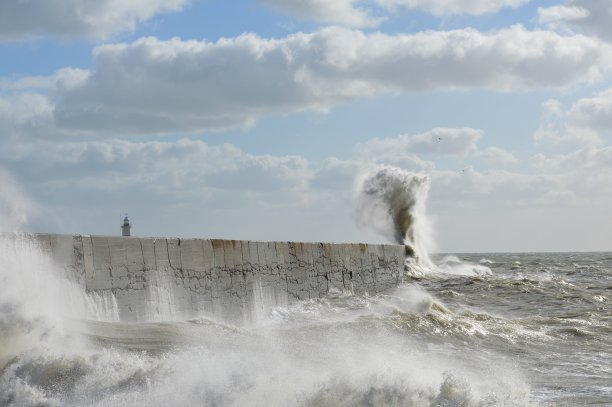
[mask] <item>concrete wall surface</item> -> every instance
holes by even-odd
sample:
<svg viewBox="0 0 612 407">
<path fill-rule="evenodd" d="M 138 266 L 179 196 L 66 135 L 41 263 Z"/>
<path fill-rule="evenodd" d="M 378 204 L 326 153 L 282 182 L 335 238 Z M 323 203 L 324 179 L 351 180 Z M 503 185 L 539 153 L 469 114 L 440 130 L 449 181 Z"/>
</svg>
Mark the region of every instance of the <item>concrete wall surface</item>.
<svg viewBox="0 0 612 407">
<path fill-rule="evenodd" d="M 403 275 L 404 247 L 396 245 L 345 244 L 247 241 L 203 239 L 153 238 L 39 234 L 35 235 L 43 250 L 48 251 L 58 266 L 67 272 L 89 292 L 104 294 L 112 293 L 122 320 L 144 321 L 194 317 L 207 314 L 229 321 L 246 322 L 268 312 L 271 307 L 286 305 L 297 300 L 306 300 L 344 292 L 375 294 L 398 285 Z"/>
</svg>

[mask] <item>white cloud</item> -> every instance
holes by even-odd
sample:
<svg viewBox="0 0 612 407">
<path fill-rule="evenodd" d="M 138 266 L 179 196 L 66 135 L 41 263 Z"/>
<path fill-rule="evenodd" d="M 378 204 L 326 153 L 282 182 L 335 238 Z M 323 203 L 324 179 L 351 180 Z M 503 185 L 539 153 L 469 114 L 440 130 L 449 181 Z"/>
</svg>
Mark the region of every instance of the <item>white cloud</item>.
<svg viewBox="0 0 612 407">
<path fill-rule="evenodd" d="M 557 155 L 552 157 L 547 157 L 542 154 L 536 155 L 534 165 L 538 170 L 553 173 L 571 173 L 581 171 L 581 170 L 590 172 L 603 171 L 612 172 L 612 147 L 608 146 L 603 148 L 585 147 L 568 154 Z"/>
<path fill-rule="evenodd" d="M 48 123 L 52 122 L 54 107 L 47 97 L 40 94 L 27 92 L 5 97 L 0 96 L 0 125 L 31 126 L 35 126 L 41 122 Z"/>
<path fill-rule="evenodd" d="M 23 76 L 25 77 L 9 78 L 0 78 L 0 90 L 5 91 L 18 91 L 39 89 L 44 90 L 52 88 L 54 85 L 54 80 L 53 76 Z"/>
<path fill-rule="evenodd" d="M 542 7 L 538 8 L 538 19 L 539 23 L 556 28 L 559 23 L 563 24 L 570 22 L 584 19 L 590 16 L 590 11 L 584 7 L 576 6 L 567 6 L 563 5 L 561 6 Z"/>
<path fill-rule="evenodd" d="M 498 147 L 488 147 L 480 150 L 477 143 L 484 133 L 482 130 L 470 128 L 435 128 L 426 132 L 413 135 L 405 134 L 397 137 L 381 138 L 375 138 L 366 142 L 356 145 L 355 149 L 356 157 L 363 161 L 368 162 L 398 165 L 406 170 L 432 172 L 435 168 L 435 161 L 442 157 L 447 157 L 459 159 L 476 161 L 488 167 L 499 168 L 518 162 L 512 153 Z M 431 161 L 426 161 L 422 157 L 427 157 Z"/>
<path fill-rule="evenodd" d="M 516 8 L 528 2 L 530 0 L 377 0 L 378 3 L 388 8 L 396 8 L 400 6 L 424 11 L 437 16 L 441 16 L 453 14 L 468 14 L 477 15 L 495 12 L 506 7 Z"/>
<path fill-rule="evenodd" d="M 570 113 L 564 111 L 561 103 L 557 100 L 552 99 L 545 102 L 543 106 L 543 112 L 538 129 L 534 133 L 534 139 L 537 145 L 542 146 L 547 144 L 552 145 L 576 145 L 580 146 L 589 145 L 597 145 L 601 143 L 601 139 L 597 132 L 593 130 L 590 126 L 578 123 L 576 119 L 576 114 Z"/>
<path fill-rule="evenodd" d="M 531 0 L 336 0 L 332 1 L 322 0 L 259 0 L 260 2 L 287 14 L 300 18 L 356 28 L 376 26 L 387 18 L 389 13 L 397 13 L 398 9 L 405 8 L 422 11 L 437 16 L 464 14 L 478 15 L 496 12 L 504 8 L 518 8 Z"/>
<path fill-rule="evenodd" d="M 470 207 L 498 205 L 508 208 L 526 207 L 532 205 L 556 206 L 559 196 L 563 196 L 567 199 L 573 197 L 573 193 L 565 184 L 562 178 L 554 174 L 520 173 L 501 170 L 492 170 L 481 172 L 469 167 L 461 171 L 437 171 L 432 174 L 433 179 L 431 194 L 431 201 L 437 205 L 464 207 Z"/>
<path fill-rule="evenodd" d="M 308 19 L 358 28 L 374 26 L 381 22 L 381 18 L 372 17 L 367 9 L 357 6 L 364 1 L 358 0 L 336 0 L 332 1 L 326 0 L 259 0 L 263 3 L 280 11 L 297 17 L 303 19 Z"/>
<path fill-rule="evenodd" d="M 357 177 L 362 173 L 366 171 L 370 166 L 369 164 L 360 160 L 341 160 L 335 157 L 329 157 L 324 160 L 319 168 L 314 172 L 311 183 L 312 187 L 319 189 L 337 191 L 352 191 Z"/>
<path fill-rule="evenodd" d="M 347 230 L 356 230 L 351 217 L 351 192 L 355 174 L 348 170 L 345 178 L 324 180 L 323 170 L 316 175 L 307 160 L 298 156 L 281 156 L 250 154 L 231 144 L 215 146 L 197 140 L 184 139 L 176 141 L 130 142 L 119 140 L 54 143 L 46 142 L 26 143 L 17 154 L 0 149 L 0 159 L 12 173 L 18 174 L 26 190 L 31 192 L 37 201 L 44 202 L 45 216 L 36 216 L 29 225 L 36 231 L 60 231 L 66 233 L 115 233 L 117 216 L 122 212 L 129 212 L 135 226 L 134 232 L 139 235 L 171 235 L 241 239 L 294 240 L 346 240 Z M 325 186 L 312 180 L 317 177 L 332 184 Z"/>
<path fill-rule="evenodd" d="M 538 19 L 541 24 L 552 29 L 585 32 L 583 33 L 596 35 L 609 41 L 612 40 L 612 12 L 612 3 L 606 0 L 567 0 L 564 5 L 538 8 Z"/>
<path fill-rule="evenodd" d="M 86 80 L 89 75 L 89 71 L 79 69 L 65 68 L 57 71 L 54 75 L 48 76 L 23 77 L 14 79 L 0 78 L 0 138 L 7 141 L 4 147 L 5 151 L 17 145 L 8 142 L 9 139 L 18 139 L 22 141 L 30 140 L 34 137 L 55 138 L 73 134 L 69 129 L 58 128 L 55 118 L 56 105 L 54 99 L 50 94 L 60 89 L 68 90 Z"/>
<path fill-rule="evenodd" d="M 551 174 L 559 174 L 565 182 L 568 188 L 572 190 L 583 202 L 590 203 L 598 201 L 609 206 L 609 201 L 612 197 L 612 147 L 608 146 L 603 148 L 586 147 L 570 153 L 548 157 L 540 154 L 534 157 L 533 164 L 537 170 Z"/>
<path fill-rule="evenodd" d="M 311 34 L 300 33 L 281 39 L 265 39 L 249 34 L 216 42 L 171 40 L 163 41 L 146 37 L 129 44 L 103 45 L 94 51 L 96 65 L 89 75 L 76 70 L 79 79 L 69 88 L 60 86 L 54 96 L 57 101 L 56 116 L 59 126 L 85 131 L 131 134 L 159 134 L 181 132 L 201 132 L 209 129 L 252 125 L 261 115 L 309 110 L 324 111 L 336 105 L 365 97 L 391 93 L 431 90 L 490 89 L 505 91 L 523 89 L 560 88 L 596 80 L 610 68 L 608 47 L 584 35 L 568 37 L 545 31 L 528 31 L 518 25 L 488 34 L 469 29 L 440 32 L 431 31 L 408 35 L 365 34 L 359 31 L 337 28 L 326 28 Z"/>
<path fill-rule="evenodd" d="M 0 95 L 0 141 L 2 145 L 0 149 L 0 156 L 5 153 L 14 149 L 14 141 L 19 140 L 21 143 L 34 137 L 46 137 L 58 135 L 54 131 L 54 106 L 47 96 L 36 93 L 26 92 L 12 95 Z"/>
<path fill-rule="evenodd" d="M 534 134 L 535 142 L 540 145 L 549 144 L 557 145 L 570 144 L 581 146 L 599 146 L 612 130 L 612 88 L 597 93 L 592 96 L 582 98 L 573 103 L 569 109 L 565 110 L 559 101 L 552 99 L 545 102 L 543 108 L 543 112 L 539 127 Z"/>
<path fill-rule="evenodd" d="M 41 187 L 64 188 L 75 186 L 89 190 L 115 190 L 125 188 L 136 188 L 141 191 L 158 192 L 162 195 L 174 191 L 190 192 L 197 195 L 206 188 L 246 190 L 267 192 L 280 189 L 297 191 L 308 183 L 308 165 L 305 159 L 296 156 L 249 155 L 233 145 L 211 146 L 199 140 L 182 139 L 175 142 L 146 142 L 136 143 L 120 140 L 54 143 L 42 142 L 28 144 L 17 149 L 18 152 L 4 152 L 4 161 L 29 162 L 29 166 L 21 171 L 32 179 L 39 179 Z M 50 173 L 56 174 L 52 181 L 47 180 Z"/>
<path fill-rule="evenodd" d="M 482 136 L 483 130 L 468 128 L 436 128 L 423 133 L 412 135 L 406 134 L 391 138 L 375 138 L 365 143 L 357 144 L 356 149 L 358 155 L 365 158 L 371 157 L 381 161 L 389 160 L 395 163 L 399 157 L 407 154 L 416 155 L 421 154 L 425 155 L 434 154 L 457 156 L 466 156 L 474 152 L 478 149 L 477 144 L 478 139 Z"/>
<path fill-rule="evenodd" d="M 57 88 L 69 88 L 77 86 L 88 79 L 90 71 L 84 69 L 72 68 L 63 68 L 56 71 L 53 75 L 45 76 L 27 76 L 5 77 L 0 77 L 0 90 L 9 93 L 13 93 L 26 91 L 48 91 Z"/>
<path fill-rule="evenodd" d="M 61 88 L 67 90 L 86 81 L 89 75 L 89 71 L 70 68 L 65 68 L 57 71 L 54 75 L 48 76 L 21 77 L 12 79 L 0 78 L 0 129 L 2 133 L 0 137 L 8 137 L 16 133 L 21 137 L 42 133 L 53 134 L 59 132 L 55 125 L 55 104 L 48 92 Z"/>
<path fill-rule="evenodd" d="M 349 178 L 357 176 L 377 164 L 395 164 L 405 169 L 429 174 L 432 178 L 431 203 L 438 208 L 475 208 L 485 205 L 500 205 L 507 208 L 524 208 L 532 205 L 549 207 L 556 206 L 561 198 L 567 203 L 575 200 L 575 185 L 568 177 L 540 164 L 538 160 L 534 161 L 532 166 L 525 162 L 520 167 L 522 172 L 503 170 L 504 166 L 520 163 L 512 153 L 498 147 L 479 148 L 477 143 L 483 134 L 482 130 L 464 128 L 462 129 L 435 129 L 416 135 L 404 135 L 393 138 L 375 139 L 359 144 L 355 148 L 355 159 L 351 160 L 328 159 L 317 172 L 316 179 L 324 177 L 329 184 L 335 179 L 342 179 L 341 185 L 348 185 Z M 470 160 L 476 164 L 484 164 L 486 169 L 477 169 L 470 165 L 452 170 L 437 169 L 436 162 L 445 157 Z M 446 137 L 450 142 L 447 148 L 438 147 L 438 137 Z M 418 156 L 428 157 L 432 161 L 425 161 Z M 341 189 L 339 185 L 331 184 L 332 188 Z M 420 161 L 420 165 L 416 165 L 411 159 Z M 547 160 L 546 156 L 541 156 L 541 160 Z"/>
<path fill-rule="evenodd" d="M 493 206 L 516 210 L 533 206 L 553 208 L 578 203 L 580 195 L 590 196 L 591 192 L 585 190 L 584 185 L 580 185 L 571 170 L 571 165 L 565 156 L 539 156 L 533 159 L 531 165 L 523 161 L 522 172 L 499 169 L 508 163 L 516 164 L 519 160 L 505 150 L 494 147 L 476 151 L 475 158 L 482 159 L 481 154 L 490 155 L 498 159 L 502 157 L 507 161 L 492 165 L 492 169 L 480 170 L 470 166 L 452 171 L 433 168 L 434 161 L 426 171 L 404 167 L 404 169 L 427 173 L 432 179 L 430 202 L 436 208 L 455 209 L 458 217 L 461 211 Z M 310 186 L 310 194 L 317 194 L 319 190 L 328 188 L 340 193 L 349 189 L 356 178 L 373 167 L 377 163 L 360 159 L 344 160 L 329 158 L 316 171 Z M 592 181 L 587 188 L 594 189 L 599 187 Z M 598 161 L 604 166 L 605 158 L 601 157 Z M 570 165 L 563 171 L 557 170 L 565 165 Z M 584 166 L 583 175 L 588 173 L 588 168 Z M 389 161 L 380 161 L 380 163 L 389 163 Z"/>
<path fill-rule="evenodd" d="M 581 99 L 574 103 L 568 113 L 573 119 L 582 124 L 597 129 L 607 131 L 612 131 L 612 87 L 591 97 Z"/>
<path fill-rule="evenodd" d="M 189 0 L 48 0 L 40 1 L 2 0 L 0 4 L 0 40 L 11 41 L 47 36 L 57 37 L 63 39 L 96 39 L 107 38 L 115 33 L 134 30 L 137 23 L 148 20 L 156 14 L 165 12 L 180 11 Z"/>
<path fill-rule="evenodd" d="M 520 216 L 520 208 L 543 207 L 557 210 L 568 207 L 592 208 L 612 205 L 612 147 L 584 147 L 565 154 L 544 155 L 540 153 L 520 164 L 520 172 L 503 170 L 498 167 L 483 171 L 468 167 L 460 171 L 435 170 L 431 174 L 433 180 L 430 200 L 437 208 L 456 209 L 462 208 L 469 209 L 492 207 L 514 208 L 515 216 Z"/>
<path fill-rule="evenodd" d="M 484 163 L 489 166 L 498 167 L 503 167 L 512 164 L 516 163 L 518 161 L 515 156 L 511 153 L 501 148 L 497 147 L 487 147 L 477 152 L 476 157 Z"/>
</svg>

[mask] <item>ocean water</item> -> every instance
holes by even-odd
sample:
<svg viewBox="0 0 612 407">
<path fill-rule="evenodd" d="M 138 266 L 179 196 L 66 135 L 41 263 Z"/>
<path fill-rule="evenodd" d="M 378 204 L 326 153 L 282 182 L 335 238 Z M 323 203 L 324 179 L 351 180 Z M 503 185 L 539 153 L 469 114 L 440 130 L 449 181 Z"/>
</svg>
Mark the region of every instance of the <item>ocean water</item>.
<svg viewBox="0 0 612 407">
<path fill-rule="evenodd" d="M 133 323 L 119 322 L 111 298 L 97 298 L 56 275 L 51 262 L 26 239 L 20 243 L 1 243 L 0 257 L 0 406 L 573 406 L 612 406 L 612 253 L 432 255 L 436 268 L 407 277 L 405 283 L 393 291 L 376 296 L 357 296 L 346 293 L 274 308 L 250 326 L 233 326 L 204 315 L 196 319 Z"/>
</svg>

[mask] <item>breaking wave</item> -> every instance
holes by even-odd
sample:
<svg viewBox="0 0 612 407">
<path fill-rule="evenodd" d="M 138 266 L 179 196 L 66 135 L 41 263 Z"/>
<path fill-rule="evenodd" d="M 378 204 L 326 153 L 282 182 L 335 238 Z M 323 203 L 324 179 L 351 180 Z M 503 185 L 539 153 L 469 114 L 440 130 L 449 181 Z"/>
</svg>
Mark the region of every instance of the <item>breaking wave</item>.
<svg viewBox="0 0 612 407">
<path fill-rule="evenodd" d="M 23 324 L 14 319 L 6 324 L 28 326 L 25 332 L 34 333 L 31 328 L 40 326 L 28 347 L 13 348 L 13 354 L 0 371 L 0 406 L 246 406 L 385 406 L 408 405 L 429 407 L 442 405 L 471 406 L 523 406 L 529 404 L 529 387 L 520 373 L 502 357 L 493 367 L 476 353 L 457 359 L 442 352 L 427 350 L 427 345 L 406 334 L 397 317 L 424 316 L 433 311 L 445 313 L 435 299 L 416 286 L 405 286 L 387 295 L 373 297 L 339 296 L 326 299 L 303 301 L 289 306 L 276 308 L 259 326 L 245 327 L 228 326 L 205 318 L 191 321 L 138 323 L 92 321 L 91 316 L 74 321 L 61 315 L 75 315 L 60 305 L 65 301 L 75 308 L 81 305 L 73 299 L 66 301 L 56 292 L 54 312 L 36 306 L 31 313 L 21 312 Z"/>
<path fill-rule="evenodd" d="M 406 275 L 415 278 L 421 278 L 428 274 L 439 273 L 450 275 L 482 275 L 491 273 L 490 268 L 483 264 L 474 264 L 462 261 L 457 256 L 447 256 L 437 263 L 433 261 L 430 254 L 435 247 L 431 223 L 427 215 L 426 203 L 430 185 L 429 179 L 426 175 L 412 173 L 396 167 L 388 166 L 380 166 L 365 175 L 360 182 L 356 202 L 357 221 L 360 226 L 370 227 L 393 243 L 406 245 Z"/>
<path fill-rule="evenodd" d="M 458 257 L 453 255 L 448 255 L 439 260 L 436 264 L 439 271 L 446 274 L 460 276 L 477 276 L 490 275 L 492 272 L 490 268 L 486 266 L 487 262 L 482 261 L 478 264 L 462 260 Z"/>
<path fill-rule="evenodd" d="M 117 304 L 112 294 L 88 293 L 75 282 L 60 273 L 49 256 L 36 240 L 29 235 L 20 233 L 0 234 L 0 370 L 15 356 L 28 350 L 40 348 L 63 348 L 67 346 L 80 346 L 78 337 L 73 334 L 76 328 L 76 321 L 83 319 L 97 319 L 118 320 Z"/>
<path fill-rule="evenodd" d="M 392 242 L 406 246 L 407 257 L 415 259 L 418 265 L 429 268 L 434 267 L 429 255 L 433 247 L 432 229 L 426 214 L 426 201 L 429 188 L 429 178 L 425 175 L 412 173 L 396 167 L 386 166 L 381 166 L 366 175 L 361 182 L 357 198 L 357 215 L 359 224 L 370 227 Z"/>
</svg>

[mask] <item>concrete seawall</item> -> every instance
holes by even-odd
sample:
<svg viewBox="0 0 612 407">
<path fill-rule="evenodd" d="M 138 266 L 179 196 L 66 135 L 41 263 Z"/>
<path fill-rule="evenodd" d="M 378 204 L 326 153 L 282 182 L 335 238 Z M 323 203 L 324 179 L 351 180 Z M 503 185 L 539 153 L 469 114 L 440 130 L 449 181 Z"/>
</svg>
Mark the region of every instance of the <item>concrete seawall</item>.
<svg viewBox="0 0 612 407">
<path fill-rule="evenodd" d="M 43 250 L 49 252 L 57 265 L 68 272 L 86 290 L 103 298 L 112 298 L 122 320 L 143 321 L 187 318 L 207 314 L 229 321 L 247 322 L 269 312 L 271 307 L 348 291 L 358 294 L 374 294 L 399 285 L 403 274 L 404 247 L 396 245 L 338 244 L 320 243 L 272 242 L 201 239 L 150 238 L 38 234 L 37 238 Z"/>
</svg>

